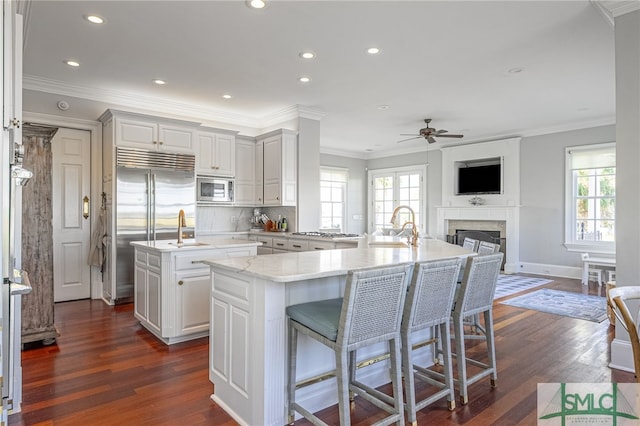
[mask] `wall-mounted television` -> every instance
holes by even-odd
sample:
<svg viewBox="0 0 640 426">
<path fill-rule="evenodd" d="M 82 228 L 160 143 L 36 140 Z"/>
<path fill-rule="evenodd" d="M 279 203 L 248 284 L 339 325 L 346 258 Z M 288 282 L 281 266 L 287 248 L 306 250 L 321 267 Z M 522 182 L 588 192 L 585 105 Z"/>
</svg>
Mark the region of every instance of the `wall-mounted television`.
<svg viewBox="0 0 640 426">
<path fill-rule="evenodd" d="M 472 163 L 462 163 L 457 165 L 457 195 L 490 194 L 500 194 L 502 191 L 502 171 L 501 162 L 494 164 L 489 164 L 485 161 Z"/>
</svg>

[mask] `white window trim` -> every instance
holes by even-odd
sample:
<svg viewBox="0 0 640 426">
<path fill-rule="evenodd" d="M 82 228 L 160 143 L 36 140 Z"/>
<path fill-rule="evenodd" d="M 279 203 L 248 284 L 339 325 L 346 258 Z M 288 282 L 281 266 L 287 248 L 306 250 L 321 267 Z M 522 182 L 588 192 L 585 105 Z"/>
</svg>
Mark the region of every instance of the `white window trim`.
<svg viewBox="0 0 640 426">
<path fill-rule="evenodd" d="M 367 232 L 371 233 L 373 229 L 374 216 L 373 199 L 373 186 L 372 182 L 374 174 L 381 174 L 400 173 L 414 171 L 419 171 L 422 176 L 421 212 L 422 219 L 420 222 L 418 231 L 423 235 L 427 234 L 427 195 L 427 167 L 426 163 L 421 165 L 405 166 L 389 168 L 368 170 L 367 180 L 368 184 L 368 198 L 367 203 L 368 205 Z"/>
<path fill-rule="evenodd" d="M 608 142 L 588 145 L 568 147 L 565 148 L 565 239 L 564 245 L 568 252 L 585 252 L 599 254 L 616 254 L 616 243 L 612 242 L 594 241 L 574 242 L 572 229 L 574 224 L 575 210 L 573 180 L 571 165 L 570 151 L 588 150 L 592 150 L 597 147 L 605 148 L 612 147 L 616 147 L 616 142 Z"/>
<path fill-rule="evenodd" d="M 345 191 L 343 200 L 343 229 L 340 231 L 343 233 L 347 233 L 349 228 L 348 223 L 348 204 L 349 182 L 349 170 L 348 168 L 328 166 L 320 166 L 320 170 L 326 170 L 337 171 L 345 174 L 346 179 L 345 184 Z"/>
</svg>

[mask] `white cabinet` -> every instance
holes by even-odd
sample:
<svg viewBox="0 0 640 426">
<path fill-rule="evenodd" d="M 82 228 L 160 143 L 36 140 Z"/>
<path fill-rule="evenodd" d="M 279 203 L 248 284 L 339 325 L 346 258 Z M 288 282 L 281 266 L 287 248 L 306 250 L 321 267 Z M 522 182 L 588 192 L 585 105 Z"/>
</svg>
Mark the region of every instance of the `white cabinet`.
<svg viewBox="0 0 640 426">
<path fill-rule="evenodd" d="M 236 138 L 235 134 L 222 134 L 218 132 L 210 131 L 199 131 L 196 155 L 196 168 L 197 174 L 234 177 L 236 169 L 235 159 L 236 155 Z"/>
<path fill-rule="evenodd" d="M 260 136 L 256 145 L 256 204 L 268 206 L 295 206 L 297 201 L 297 133 L 286 130 L 278 130 L 269 134 Z"/>
<path fill-rule="evenodd" d="M 336 247 L 336 243 L 327 241 L 319 241 L 311 240 L 313 241 L 309 241 L 309 249 L 310 251 L 335 249 Z"/>
<path fill-rule="evenodd" d="M 256 246 L 248 246 L 180 251 L 161 251 L 154 248 L 135 245 L 134 315 L 145 328 L 166 344 L 171 344 L 206 336 L 209 332 L 209 304 L 211 287 L 210 268 L 199 261 L 206 259 L 216 259 L 240 256 L 256 256 Z"/>
<path fill-rule="evenodd" d="M 110 127 L 112 135 L 106 136 L 111 138 L 115 146 L 123 146 L 151 151 L 175 152 L 180 153 L 194 153 L 195 129 L 198 123 L 156 117 L 113 110 L 108 110 L 99 118 L 104 124 L 113 121 Z"/>
<path fill-rule="evenodd" d="M 235 205 L 246 206 L 251 206 L 255 204 L 256 173 L 255 161 L 256 143 L 251 140 L 245 140 L 237 137 L 235 147 L 235 163 Z"/>
<path fill-rule="evenodd" d="M 312 251 L 323 250 L 329 250 L 339 248 L 354 248 L 358 246 L 358 241 L 342 241 L 336 242 L 329 240 L 323 241 L 307 238 L 298 238 L 291 236 L 279 236 L 275 233 L 268 233 L 272 235 L 250 235 L 249 240 L 256 241 L 263 243 L 257 250 L 258 255 L 266 254 L 292 252 Z"/>
</svg>

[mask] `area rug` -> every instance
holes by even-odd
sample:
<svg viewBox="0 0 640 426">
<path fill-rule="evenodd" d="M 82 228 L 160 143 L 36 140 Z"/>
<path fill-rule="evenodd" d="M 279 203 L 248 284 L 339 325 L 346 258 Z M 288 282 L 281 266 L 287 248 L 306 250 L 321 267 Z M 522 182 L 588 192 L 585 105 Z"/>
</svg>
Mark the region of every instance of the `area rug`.
<svg viewBox="0 0 640 426">
<path fill-rule="evenodd" d="M 498 280 L 494 297 L 494 300 L 503 297 L 543 285 L 552 282 L 552 280 L 539 278 L 520 276 L 511 274 L 511 275 L 500 274 Z"/>
<path fill-rule="evenodd" d="M 607 318 L 606 301 L 604 297 L 562 291 L 545 288 L 520 296 L 500 302 L 507 305 L 559 315 L 596 322 L 601 322 Z"/>
</svg>

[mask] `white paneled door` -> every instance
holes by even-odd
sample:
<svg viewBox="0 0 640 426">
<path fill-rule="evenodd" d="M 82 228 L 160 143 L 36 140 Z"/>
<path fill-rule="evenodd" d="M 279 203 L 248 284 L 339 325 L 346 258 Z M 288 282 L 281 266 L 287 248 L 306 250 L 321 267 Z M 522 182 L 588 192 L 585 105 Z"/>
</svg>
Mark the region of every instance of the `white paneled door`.
<svg viewBox="0 0 640 426">
<path fill-rule="evenodd" d="M 60 128 L 52 140 L 53 165 L 52 176 L 53 229 L 54 265 L 54 302 L 82 299 L 90 297 L 90 267 L 88 263 L 90 244 L 90 220 L 88 207 L 99 205 L 89 200 L 90 194 L 90 133 L 86 131 Z"/>
</svg>

